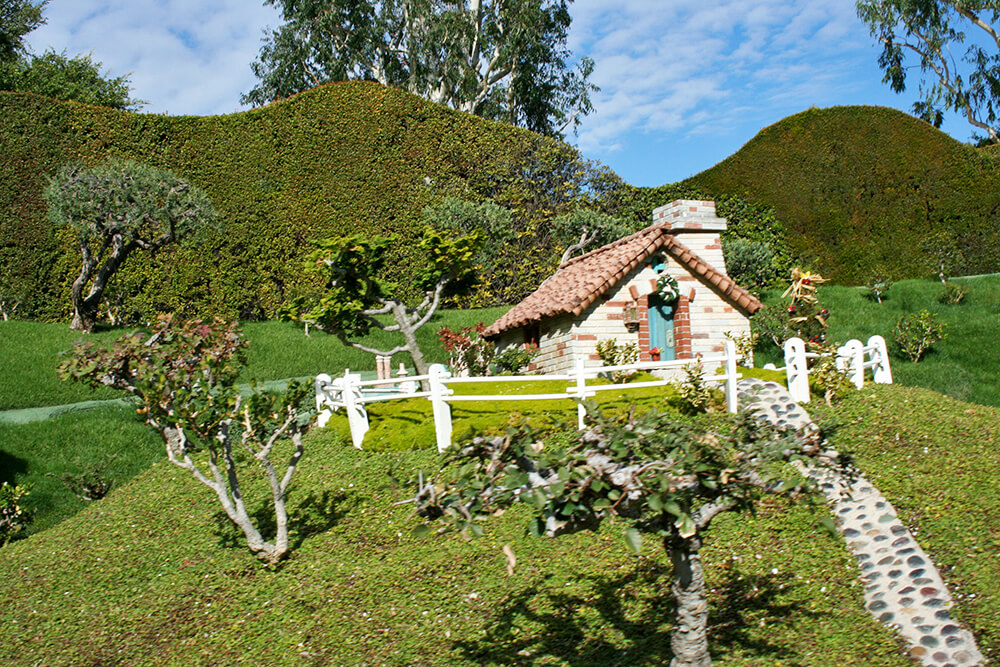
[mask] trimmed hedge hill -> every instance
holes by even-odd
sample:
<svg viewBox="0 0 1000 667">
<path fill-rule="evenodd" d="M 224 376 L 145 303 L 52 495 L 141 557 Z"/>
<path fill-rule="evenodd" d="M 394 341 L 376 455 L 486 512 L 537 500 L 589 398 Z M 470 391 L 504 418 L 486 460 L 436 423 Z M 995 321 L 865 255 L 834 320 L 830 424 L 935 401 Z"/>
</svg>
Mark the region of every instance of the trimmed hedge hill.
<svg viewBox="0 0 1000 667">
<path fill-rule="evenodd" d="M 996 154 L 972 148 L 904 113 L 889 108 L 856 106 L 807 110 L 766 128 L 734 155 L 683 183 L 709 192 L 742 194 L 774 208 L 785 226 L 793 252 L 834 282 L 860 284 L 880 267 L 894 277 L 923 277 L 930 274 L 935 246 L 955 242 L 964 256 L 951 271 L 955 275 L 1000 271 L 1000 174 Z"/>
<path fill-rule="evenodd" d="M 445 195 L 475 200 L 488 198 L 513 210 L 525 231 L 567 208 L 569 201 L 594 191 L 594 170 L 568 145 L 526 131 L 450 110 L 400 91 L 363 81 L 328 85 L 257 110 L 213 117 L 176 117 L 129 113 L 17 93 L 0 93 L 0 289 L 22 300 L 18 315 L 56 321 L 68 317 L 69 286 L 79 268 L 78 250 L 71 234 L 48 225 L 42 193 L 49 177 L 65 162 L 96 163 L 115 155 L 170 169 L 207 191 L 225 223 L 225 230 L 197 248 L 170 248 L 153 259 L 135 254 L 112 281 L 111 303 L 119 293 L 125 319 L 146 319 L 159 310 L 255 319 L 270 316 L 285 295 L 302 288 L 301 260 L 311 239 L 363 230 L 372 234 L 396 234 L 400 240 L 394 278 L 405 285 L 413 241 L 421 232 L 420 209 Z M 532 289 L 549 266 L 542 261 L 525 273 L 526 290 Z"/>
</svg>

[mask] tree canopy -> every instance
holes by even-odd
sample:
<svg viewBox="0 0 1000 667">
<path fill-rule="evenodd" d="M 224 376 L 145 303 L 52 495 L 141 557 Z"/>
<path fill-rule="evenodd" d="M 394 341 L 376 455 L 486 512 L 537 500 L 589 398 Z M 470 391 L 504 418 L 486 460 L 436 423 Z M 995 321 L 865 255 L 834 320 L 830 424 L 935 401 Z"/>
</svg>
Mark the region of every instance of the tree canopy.
<svg viewBox="0 0 1000 667">
<path fill-rule="evenodd" d="M 261 82 L 241 99 L 257 107 L 327 82 L 355 79 L 371 80 L 403 89 L 449 107 L 517 125 L 543 134 L 559 135 L 593 109 L 588 94 L 597 88 L 588 82 L 594 63 L 585 57 L 573 69 L 566 41 L 571 18 L 567 7 L 572 0 L 403 0 L 399 2 L 375 2 L 368 0 L 264 0 L 280 9 L 285 24 L 267 34 L 258 60 L 250 66 Z"/>
<path fill-rule="evenodd" d="M 89 169 L 76 165 L 66 165 L 53 178 L 45 192 L 51 222 L 57 226 L 68 226 L 77 233 L 82 259 L 81 272 L 73 283 L 71 296 L 74 310 L 72 329 L 92 331 L 107 282 L 135 249 L 142 249 L 152 253 L 165 246 L 213 225 L 218 218 L 207 196 L 200 190 L 168 171 L 128 161 L 113 160 Z"/>
<path fill-rule="evenodd" d="M 316 250 L 307 258 L 307 268 L 322 280 L 321 292 L 316 295 L 298 297 L 282 308 L 279 314 L 283 319 L 303 322 L 335 335 L 345 344 L 375 355 L 390 356 L 405 351 L 410 354 L 419 375 L 427 375 L 428 367 L 416 341 L 415 332 L 430 320 L 446 295 L 467 291 L 475 283 L 474 260 L 482 246 L 482 233 L 476 230 L 462 237 L 427 227 L 418 246 L 424 262 L 412 270 L 412 285 L 422 293 L 423 299 L 416 307 L 406 304 L 398 287 L 379 278 L 395 239 L 384 237 L 366 238 L 358 234 L 315 241 Z M 403 335 L 403 344 L 388 350 L 380 350 L 356 341 L 375 328 Z M 395 323 L 389 325 L 378 316 L 391 315 Z"/>
<path fill-rule="evenodd" d="M 43 16 L 43 9 L 49 0 L 40 0 L 36 2 L 29 0 L 0 0 L 0 66 L 16 60 L 28 52 L 23 40 L 24 36 L 46 22 Z"/>
<path fill-rule="evenodd" d="M 939 127 L 944 110 L 955 111 L 965 116 L 970 124 L 987 135 L 992 142 L 999 142 L 1000 111 L 1000 36 L 996 27 L 1000 21 L 1000 1 L 991 0 L 857 0 L 857 13 L 884 48 L 878 62 L 885 75 L 883 81 L 889 83 L 895 92 L 904 92 L 908 71 L 915 63 L 921 73 L 919 99 L 914 105 L 914 113 Z"/>
<path fill-rule="evenodd" d="M 21 59 L 10 67 L 7 81 L 3 86 L 18 92 L 30 92 L 61 100 L 73 101 L 124 110 L 137 111 L 146 102 L 130 98 L 129 80 L 127 76 L 113 77 L 101 73 L 101 63 L 93 61 L 89 55 L 83 54 L 70 58 L 64 53 L 57 53 L 50 50 L 39 56 Z"/>
</svg>

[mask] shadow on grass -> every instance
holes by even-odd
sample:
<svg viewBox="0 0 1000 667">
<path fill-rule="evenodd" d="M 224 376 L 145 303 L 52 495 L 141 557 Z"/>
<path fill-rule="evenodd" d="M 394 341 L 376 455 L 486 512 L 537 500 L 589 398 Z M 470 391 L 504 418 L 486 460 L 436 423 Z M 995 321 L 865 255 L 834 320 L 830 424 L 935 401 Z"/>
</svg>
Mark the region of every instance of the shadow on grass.
<svg viewBox="0 0 1000 667">
<path fill-rule="evenodd" d="M 309 538 L 333 528 L 358 504 L 358 499 L 345 493 L 327 490 L 321 493 L 310 493 L 300 502 L 288 507 L 289 517 L 289 546 L 292 551 L 296 550 Z M 221 547 L 242 549 L 246 547 L 245 537 L 242 532 L 223 511 L 214 514 L 215 527 L 214 531 Z M 273 540 L 276 533 L 276 523 L 273 508 L 269 503 L 263 503 L 251 514 L 251 518 L 265 540 Z"/>
<path fill-rule="evenodd" d="M 28 461 L 6 452 L 0 451 L 0 484 L 7 483 L 14 485 L 18 476 L 26 473 L 28 468 Z"/>
<path fill-rule="evenodd" d="M 634 571 L 617 577 L 591 576 L 571 583 L 574 593 L 566 593 L 545 583 L 512 594 L 486 625 L 490 628 L 481 639 L 455 643 L 467 659 L 477 663 L 524 665 L 549 662 L 552 658 L 577 667 L 603 665 L 665 665 L 673 658 L 670 642 L 675 607 L 669 591 L 672 578 L 670 567 L 647 562 Z M 780 603 L 792 581 L 780 576 L 757 576 L 730 570 L 724 583 L 713 592 L 710 610 L 709 647 L 713 655 L 734 652 L 748 658 L 769 662 L 792 658 L 794 653 L 778 642 L 769 642 L 765 628 L 778 624 L 789 615 L 816 617 L 796 603 Z"/>
</svg>

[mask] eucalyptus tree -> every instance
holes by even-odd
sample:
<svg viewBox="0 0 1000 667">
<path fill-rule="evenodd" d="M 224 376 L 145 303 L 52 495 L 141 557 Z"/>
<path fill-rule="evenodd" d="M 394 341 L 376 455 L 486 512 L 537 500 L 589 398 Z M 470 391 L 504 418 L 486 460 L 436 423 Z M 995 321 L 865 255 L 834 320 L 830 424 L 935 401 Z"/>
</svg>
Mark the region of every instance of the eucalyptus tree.
<svg viewBox="0 0 1000 667">
<path fill-rule="evenodd" d="M 128 161 L 113 160 L 91 168 L 74 165 L 64 166 L 51 181 L 45 192 L 50 222 L 57 226 L 68 226 L 76 233 L 82 260 L 81 270 L 71 287 L 71 299 L 74 312 L 71 329 L 87 332 L 93 331 L 102 297 L 108 281 L 136 249 L 154 253 L 169 244 L 213 227 L 219 218 L 206 194 L 169 171 Z"/>
<path fill-rule="evenodd" d="M 909 71 L 918 68 L 920 72 L 919 99 L 914 105 L 914 113 L 938 126 L 944 110 L 961 113 L 972 126 L 985 133 L 992 142 L 1000 142 L 1000 73 L 1000 1 L 989 0 L 857 0 L 857 13 L 884 48 L 878 62 L 884 73 L 883 81 L 889 83 L 895 92 L 904 92 Z"/>
<path fill-rule="evenodd" d="M 411 92 L 452 108 L 503 121 L 551 136 L 578 125 L 580 118 L 593 110 L 588 94 L 597 88 L 588 81 L 594 62 L 584 57 L 571 67 L 572 55 L 566 45 L 571 18 L 568 7 L 571 0 L 376 0 L 264 0 L 280 9 L 284 24 L 266 34 L 258 60 L 250 66 L 260 81 L 241 101 L 257 106 L 330 82 L 354 79 L 375 81 Z"/>
<path fill-rule="evenodd" d="M 31 0 L 0 0 L 0 64 L 11 62 L 26 54 L 27 48 L 24 43 L 24 36 L 45 23 L 43 12 L 48 0 L 35 1 Z"/>
</svg>

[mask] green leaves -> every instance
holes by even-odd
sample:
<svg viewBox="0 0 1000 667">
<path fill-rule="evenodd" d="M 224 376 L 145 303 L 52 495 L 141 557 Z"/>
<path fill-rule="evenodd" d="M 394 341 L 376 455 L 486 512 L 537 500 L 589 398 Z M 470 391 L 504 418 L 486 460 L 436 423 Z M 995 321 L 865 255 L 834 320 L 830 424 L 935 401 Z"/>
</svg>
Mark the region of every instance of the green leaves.
<svg viewBox="0 0 1000 667">
<path fill-rule="evenodd" d="M 704 431 L 657 414 L 649 414 L 620 423 L 601 420 L 592 429 L 547 440 L 539 449 L 539 434 L 526 427 L 511 429 L 505 437 L 479 438 L 452 450 L 451 464 L 418 494 L 416 501 L 420 516 L 440 518 L 444 525 L 468 532 L 481 519 L 522 502 L 532 513 L 527 528 L 532 535 L 556 535 L 597 528 L 603 521 L 619 517 L 629 522 L 623 537 L 632 553 L 640 553 L 643 533 L 682 541 L 696 538 L 720 511 L 751 509 L 765 495 L 796 496 L 803 489 L 777 482 L 778 464 L 790 456 L 802 456 L 792 443 L 778 439 L 774 430 L 747 414 L 716 418 L 716 430 Z"/>
<path fill-rule="evenodd" d="M 624 532 L 624 540 L 627 547 L 634 555 L 641 555 L 642 539 L 641 533 L 634 527 L 629 527 Z"/>
</svg>

